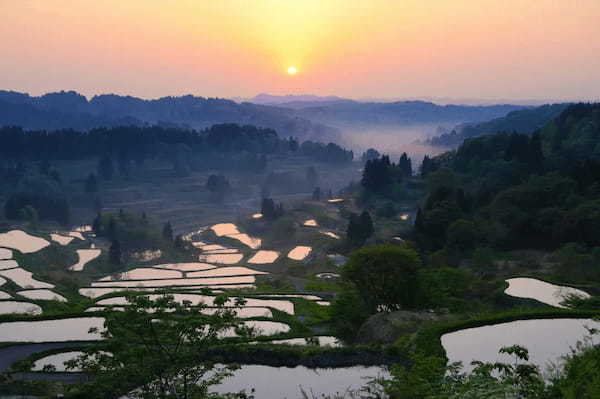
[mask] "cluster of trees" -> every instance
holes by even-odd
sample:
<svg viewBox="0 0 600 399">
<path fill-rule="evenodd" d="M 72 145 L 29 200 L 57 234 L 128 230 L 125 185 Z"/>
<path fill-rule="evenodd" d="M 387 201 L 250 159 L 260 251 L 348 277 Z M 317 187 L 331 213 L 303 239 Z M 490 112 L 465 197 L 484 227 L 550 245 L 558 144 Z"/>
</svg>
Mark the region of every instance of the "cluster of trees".
<svg viewBox="0 0 600 399">
<path fill-rule="evenodd" d="M 353 151 L 345 149 L 336 144 L 332 143 L 325 144 L 311 141 L 305 141 L 300 146 L 300 152 L 304 155 L 323 163 L 342 164 L 352 162 L 354 156 Z"/>
<path fill-rule="evenodd" d="M 16 190 L 8 198 L 4 205 L 4 211 L 7 219 L 33 221 L 33 219 L 50 220 L 54 220 L 67 227 L 70 222 L 70 207 L 61 184 L 51 177 L 40 175 L 23 178 L 20 182 Z"/>
<path fill-rule="evenodd" d="M 531 136 L 501 133 L 468 140 L 454 152 L 429 161 L 422 167 L 429 179 L 429 194 L 415 221 L 415 238 L 423 249 L 435 251 L 445 247 L 462 251 L 484 246 L 502 249 L 531 248 L 555 249 L 569 242 L 579 243 L 590 248 L 600 246 L 600 171 L 600 105 L 579 104 L 568 107 L 559 117 Z M 438 169 L 431 171 L 431 164 Z"/>
<path fill-rule="evenodd" d="M 146 216 L 146 213 L 138 214 L 121 210 L 118 212 L 107 212 L 99 213 L 94 220 L 92 226 L 94 231 L 98 236 L 107 238 L 113 243 L 118 242 L 115 252 L 122 256 L 134 251 L 163 248 L 173 242 L 172 231 L 169 224 L 171 233 L 169 238 L 165 233 L 165 229 L 161 229 L 157 222 Z M 114 256 L 115 263 L 121 263 L 117 259 L 121 257 Z"/>
<path fill-rule="evenodd" d="M 497 287 L 473 275 L 469 271 L 423 263 L 421 257 L 416 250 L 406 245 L 378 245 L 361 248 L 352 253 L 341 271 L 343 289 L 332 304 L 332 317 L 334 329 L 337 335 L 351 341 L 355 339 L 360 327 L 368 317 L 379 312 L 390 312 L 399 310 L 448 309 L 456 311 L 477 307 L 479 301 L 489 299 Z"/>
<path fill-rule="evenodd" d="M 387 196 L 393 196 L 394 192 L 403 181 L 412 176 L 413 172 L 411 159 L 403 152 L 397 164 L 391 162 L 389 156 L 385 155 L 378 158 L 368 159 L 365 164 L 361 181 L 362 186 L 367 190 L 371 192 Z"/>
<path fill-rule="evenodd" d="M 274 220 L 282 216 L 283 216 L 284 212 L 283 203 L 276 204 L 273 199 L 269 198 L 263 198 L 261 204 L 261 213 L 265 219 L 270 220 Z"/>
</svg>

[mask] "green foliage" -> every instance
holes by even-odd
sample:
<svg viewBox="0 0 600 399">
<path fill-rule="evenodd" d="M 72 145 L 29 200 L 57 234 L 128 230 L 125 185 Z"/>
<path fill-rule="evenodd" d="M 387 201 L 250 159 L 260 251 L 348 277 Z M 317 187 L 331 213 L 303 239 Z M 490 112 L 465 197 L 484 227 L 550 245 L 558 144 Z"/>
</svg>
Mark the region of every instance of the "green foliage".
<svg viewBox="0 0 600 399">
<path fill-rule="evenodd" d="M 136 250 L 157 249 L 169 246 L 172 242 L 167 242 L 164 238 L 158 223 L 144 216 L 129 212 L 121 211 L 117 213 L 113 212 L 105 212 L 98 216 L 94 222 L 94 231 L 100 236 L 105 237 L 111 240 L 118 240 L 123 253 Z"/>
<path fill-rule="evenodd" d="M 431 251 L 447 248 L 462 251 L 481 246 L 507 250 L 527 248 L 554 249 L 568 242 L 577 242 L 589 247 L 600 246 L 600 204 L 597 199 L 600 188 L 600 152 L 596 152 L 600 136 L 600 104 L 578 104 L 566 108 L 555 120 L 531 135 L 500 133 L 466 140 L 458 149 L 427 161 L 427 168 L 436 170 L 427 172 L 429 195 L 415 223 L 415 237 L 421 248 Z"/>
<path fill-rule="evenodd" d="M 418 269 L 421 264 L 420 258 L 416 252 L 409 248 L 387 245 L 380 245 L 369 248 L 363 248 L 352 253 L 342 270 L 342 278 L 347 282 L 351 283 L 369 311 L 373 314 L 377 311 L 390 311 L 416 307 L 419 293 L 418 274 Z"/>
<path fill-rule="evenodd" d="M 216 310 L 210 314 L 202 313 L 203 305 L 194 308 L 190 302 L 175 302 L 172 296 L 166 295 L 153 300 L 145 296 L 127 296 L 130 303 L 122 312 L 106 312 L 105 328 L 101 333 L 104 340 L 101 344 L 85 349 L 82 356 L 66 364 L 68 368 L 79 368 L 92 377 L 91 381 L 83 383 L 78 389 L 89 398 L 117 397 L 125 393 L 134 398 L 208 398 L 210 386 L 217 384 L 234 370 L 235 366 L 218 366 L 202 358 L 211 348 L 221 343 L 224 335 L 234 330 L 241 338 L 249 338 L 252 332 L 243 326 L 233 310 L 224 306 L 228 298 L 223 295 L 215 299 Z"/>
</svg>

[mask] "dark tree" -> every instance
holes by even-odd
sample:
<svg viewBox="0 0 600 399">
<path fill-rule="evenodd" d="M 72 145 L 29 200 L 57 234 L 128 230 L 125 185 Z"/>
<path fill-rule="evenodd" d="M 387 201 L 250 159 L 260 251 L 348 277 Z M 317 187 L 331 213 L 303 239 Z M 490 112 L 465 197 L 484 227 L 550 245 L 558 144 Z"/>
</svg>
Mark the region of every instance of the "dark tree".
<svg viewBox="0 0 600 399">
<path fill-rule="evenodd" d="M 398 167 L 402 176 L 405 177 L 411 177 L 413 172 L 412 169 L 412 162 L 411 160 L 407 155 L 405 151 L 401 156 L 399 160 Z"/>
<path fill-rule="evenodd" d="M 347 229 L 347 239 L 352 245 L 357 246 L 362 245 L 368 238 L 372 236 L 374 232 L 374 228 L 372 220 L 370 215 L 367 211 L 363 211 L 360 216 L 351 213 L 349 223 Z"/>
<path fill-rule="evenodd" d="M 367 161 L 364 168 L 361 183 L 367 190 L 374 192 L 381 192 L 388 188 L 393 182 L 391 171 L 391 165 L 388 156 L 382 156 L 381 158 Z"/>
<path fill-rule="evenodd" d="M 381 155 L 378 151 L 372 148 L 369 148 L 363 153 L 361 157 L 361 161 L 364 163 L 371 160 L 378 159 Z"/>
<path fill-rule="evenodd" d="M 163 227 L 162 234 L 164 239 L 168 241 L 169 242 L 173 242 L 173 231 L 172 226 L 170 222 L 166 222 Z"/>
<path fill-rule="evenodd" d="M 322 195 L 320 187 L 316 187 L 313 192 L 312 197 L 312 198 L 314 201 L 318 201 L 320 200 Z"/>
<path fill-rule="evenodd" d="M 109 259 L 111 263 L 115 265 L 119 265 L 121 264 L 122 254 L 121 246 L 119 241 L 117 240 L 112 240 L 111 245 L 109 249 Z"/>
</svg>

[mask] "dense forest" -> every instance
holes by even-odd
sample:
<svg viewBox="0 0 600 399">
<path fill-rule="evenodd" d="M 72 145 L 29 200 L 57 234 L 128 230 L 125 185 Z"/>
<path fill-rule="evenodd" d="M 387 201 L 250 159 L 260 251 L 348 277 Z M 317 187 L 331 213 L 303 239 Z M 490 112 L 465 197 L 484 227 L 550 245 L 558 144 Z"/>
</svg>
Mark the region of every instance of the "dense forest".
<svg viewBox="0 0 600 399">
<path fill-rule="evenodd" d="M 439 169 L 435 172 L 427 171 L 431 184 L 429 196 L 415 225 L 417 239 L 425 248 L 438 249 L 460 238 L 460 246 L 469 247 L 484 245 L 502 248 L 554 248 L 567 242 L 576 242 L 592 247 L 600 245 L 596 229 L 600 221 L 596 216 L 600 210 L 597 198 L 600 182 L 600 151 L 598 132 L 600 125 L 600 105 L 572 105 L 553 121 L 531 136 L 515 133 L 502 133 L 468 140 L 455 151 L 430 161 Z M 468 243 L 467 237 L 474 237 L 473 241 Z"/>
</svg>

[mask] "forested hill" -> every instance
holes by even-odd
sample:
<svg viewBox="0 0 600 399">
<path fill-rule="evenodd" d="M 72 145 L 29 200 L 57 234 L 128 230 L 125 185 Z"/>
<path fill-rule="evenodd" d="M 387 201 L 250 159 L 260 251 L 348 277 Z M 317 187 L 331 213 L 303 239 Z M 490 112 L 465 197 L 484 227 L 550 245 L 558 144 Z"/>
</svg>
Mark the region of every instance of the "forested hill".
<svg viewBox="0 0 600 399">
<path fill-rule="evenodd" d="M 415 221 L 415 237 L 423 248 L 434 251 L 439 249 L 462 250 L 484 247 L 503 249 L 534 248 L 553 249 L 569 243 L 576 243 L 584 248 L 600 247 L 600 104 L 577 104 L 570 106 L 552 121 L 532 135 L 500 133 L 466 140 L 457 150 L 424 161 L 422 172 L 429 180 L 430 193 Z M 595 278 L 600 278 L 600 273 L 596 272 Z"/>
<path fill-rule="evenodd" d="M 302 140 L 335 141 L 339 138 L 339 133 L 336 129 L 298 117 L 293 110 L 269 106 L 247 103 L 238 104 L 230 100 L 189 96 L 175 97 L 166 97 L 153 100 L 146 100 L 130 96 L 106 95 L 95 96 L 89 102 L 84 96 L 72 91 L 46 94 L 38 97 L 33 97 L 23 93 L 0 91 L 0 126 L 20 126 L 26 129 L 38 129 L 53 130 L 69 128 L 79 130 L 87 130 L 100 127 L 161 125 L 202 129 L 215 124 L 224 123 L 250 124 L 256 126 L 274 129 L 283 137 L 296 137 Z"/>
<path fill-rule="evenodd" d="M 542 106 L 513 111 L 504 116 L 481 123 L 471 124 L 465 124 L 457 126 L 450 132 L 432 138 L 428 140 L 428 144 L 435 146 L 452 148 L 460 145 L 466 139 L 501 132 L 515 132 L 519 133 L 530 134 L 534 131 L 541 128 L 567 108 L 568 103 L 563 103 Z"/>
</svg>

